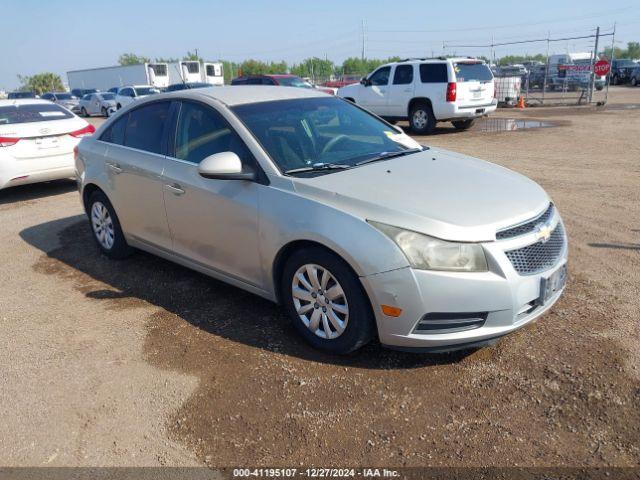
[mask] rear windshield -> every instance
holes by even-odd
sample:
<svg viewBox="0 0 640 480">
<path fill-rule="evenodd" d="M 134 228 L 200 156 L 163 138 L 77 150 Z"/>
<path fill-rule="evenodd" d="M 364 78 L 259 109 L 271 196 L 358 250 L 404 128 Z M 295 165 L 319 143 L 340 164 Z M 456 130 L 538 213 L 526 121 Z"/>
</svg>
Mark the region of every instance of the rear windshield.
<svg viewBox="0 0 640 480">
<path fill-rule="evenodd" d="M 4 106 L 0 107 L 0 125 L 38 122 L 43 121 L 60 120 L 74 117 L 70 112 L 54 104 L 30 104 L 28 105 L 20 105 Z"/>
<path fill-rule="evenodd" d="M 454 70 L 456 74 L 456 78 L 457 82 L 478 81 L 490 81 L 493 79 L 493 75 L 487 65 L 483 63 L 459 62 L 454 63 Z"/>
<path fill-rule="evenodd" d="M 289 77 L 280 77 L 277 79 L 279 84 L 282 86 L 287 86 L 303 88 L 313 88 L 310 84 L 304 81 L 300 78 L 296 76 Z"/>
</svg>

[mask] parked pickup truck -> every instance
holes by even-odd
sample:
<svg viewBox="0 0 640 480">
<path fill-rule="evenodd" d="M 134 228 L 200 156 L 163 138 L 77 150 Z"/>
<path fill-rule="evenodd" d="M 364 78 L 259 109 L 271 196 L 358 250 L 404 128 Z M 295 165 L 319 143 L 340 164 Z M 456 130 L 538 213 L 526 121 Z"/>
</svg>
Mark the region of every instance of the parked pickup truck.
<svg viewBox="0 0 640 480">
<path fill-rule="evenodd" d="M 475 119 L 495 111 L 496 107 L 494 79 L 492 72 L 483 61 L 471 58 L 436 58 L 434 59 L 409 59 L 384 65 L 380 67 L 356 84 L 346 86 L 338 89 L 338 95 L 355 103 L 390 121 L 408 120 L 413 131 L 417 134 L 430 134 L 434 129 L 437 122 L 451 121 L 457 129 L 468 129 L 472 125 Z"/>
</svg>

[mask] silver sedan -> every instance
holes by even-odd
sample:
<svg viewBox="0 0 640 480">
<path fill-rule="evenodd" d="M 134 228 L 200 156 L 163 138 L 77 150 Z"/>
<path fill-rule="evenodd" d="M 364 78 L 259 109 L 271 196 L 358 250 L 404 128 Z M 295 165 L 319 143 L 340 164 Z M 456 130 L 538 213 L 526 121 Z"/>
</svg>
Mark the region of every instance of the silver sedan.
<svg viewBox="0 0 640 480">
<path fill-rule="evenodd" d="M 351 103 L 313 90 L 279 87 L 218 87 L 155 95 L 120 110 L 91 137 L 81 140 L 75 160 L 82 201 L 101 252 L 113 258 L 125 258 L 137 247 L 282 304 L 295 329 L 313 346 L 335 354 L 353 351 L 377 336 L 383 345 L 401 349 L 438 351 L 485 345 L 525 325 L 547 311 L 561 295 L 566 281 L 567 239 L 558 210 L 541 187 L 525 177 L 494 164 L 444 150 L 421 146 L 399 129 Z"/>
</svg>

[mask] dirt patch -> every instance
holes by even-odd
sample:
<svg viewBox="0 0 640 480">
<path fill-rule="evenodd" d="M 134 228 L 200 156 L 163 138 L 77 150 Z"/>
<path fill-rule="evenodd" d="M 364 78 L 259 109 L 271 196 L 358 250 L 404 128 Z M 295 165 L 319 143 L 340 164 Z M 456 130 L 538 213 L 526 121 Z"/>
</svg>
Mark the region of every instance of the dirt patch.
<svg viewBox="0 0 640 480">
<path fill-rule="evenodd" d="M 199 388 L 170 419 L 168 428 L 174 438 L 192 447 L 200 459 L 214 466 L 251 464 L 420 466 L 429 465 L 633 465 L 640 459 L 640 384 L 624 373 L 622 351 L 618 343 L 600 335 L 618 313 L 599 285 L 579 274 L 571 274 L 568 291 L 552 312 L 530 327 L 510 336 L 493 348 L 453 355 L 413 355 L 388 351 L 375 344 L 350 357 L 340 358 L 321 355 L 301 343 L 276 305 L 153 256 L 140 253 L 126 261 L 112 262 L 97 254 L 85 221 L 62 229 L 59 247 L 35 265 L 37 271 L 70 280 L 87 297 L 116 308 L 137 308 L 147 304 L 162 307 L 146 318 L 148 334 L 144 346 L 145 357 L 152 365 L 199 376 Z"/>
</svg>

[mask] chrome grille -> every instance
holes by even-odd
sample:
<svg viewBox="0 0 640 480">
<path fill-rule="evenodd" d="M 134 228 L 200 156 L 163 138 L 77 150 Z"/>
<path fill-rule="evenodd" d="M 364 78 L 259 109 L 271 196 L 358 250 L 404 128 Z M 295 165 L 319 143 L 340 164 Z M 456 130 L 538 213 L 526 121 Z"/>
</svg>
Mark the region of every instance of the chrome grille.
<svg viewBox="0 0 640 480">
<path fill-rule="evenodd" d="M 531 275 L 539 273 L 553 267 L 558 261 L 563 251 L 565 240 L 565 233 L 562 224 L 558 223 L 547 242 L 540 241 L 522 248 L 505 252 L 506 255 L 511 262 L 515 270 L 521 275 Z"/>
<path fill-rule="evenodd" d="M 500 240 L 512 238 L 527 234 L 533 232 L 538 224 L 547 222 L 552 217 L 554 210 L 553 204 L 549 204 L 547 210 L 537 217 L 526 222 L 526 223 L 500 231 L 496 232 L 496 239 Z"/>
</svg>

